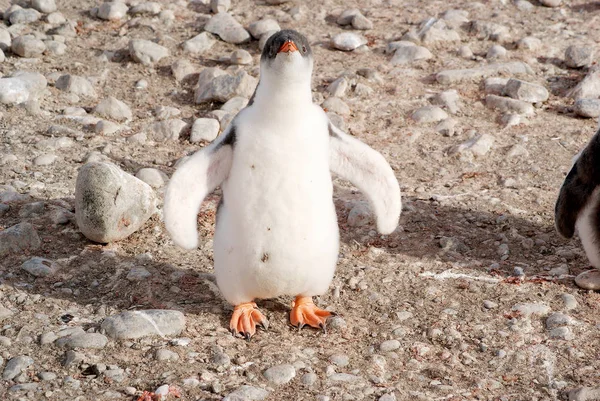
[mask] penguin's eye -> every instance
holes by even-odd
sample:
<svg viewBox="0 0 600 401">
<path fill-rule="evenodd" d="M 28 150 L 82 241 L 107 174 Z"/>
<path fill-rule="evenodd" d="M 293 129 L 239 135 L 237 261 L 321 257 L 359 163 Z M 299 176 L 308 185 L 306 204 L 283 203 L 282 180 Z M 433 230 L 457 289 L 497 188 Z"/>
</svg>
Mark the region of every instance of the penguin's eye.
<svg viewBox="0 0 600 401">
<path fill-rule="evenodd" d="M 306 46 L 302 46 L 302 52 L 305 53 L 307 52 Z"/>
</svg>

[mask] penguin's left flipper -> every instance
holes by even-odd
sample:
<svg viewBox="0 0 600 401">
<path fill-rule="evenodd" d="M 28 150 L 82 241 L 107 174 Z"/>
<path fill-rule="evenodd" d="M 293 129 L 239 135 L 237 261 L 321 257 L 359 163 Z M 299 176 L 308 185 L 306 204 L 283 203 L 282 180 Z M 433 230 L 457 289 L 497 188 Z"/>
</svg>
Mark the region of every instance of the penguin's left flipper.
<svg viewBox="0 0 600 401">
<path fill-rule="evenodd" d="M 385 159 L 381 154 L 362 142 L 345 133 L 329 122 L 330 146 L 330 168 L 332 172 L 349 181 L 363 192 L 368 198 L 377 218 L 377 230 L 383 234 L 390 234 L 396 229 L 401 211 L 401 196 L 399 184 L 392 169 Z"/>
<path fill-rule="evenodd" d="M 236 136 L 235 126 L 232 122 L 224 133 L 208 146 L 198 151 L 182 164 L 173 175 L 167 188 L 163 210 L 165 226 L 174 242 L 179 246 L 186 249 L 194 249 L 198 246 L 197 223 L 197 217 L 202 201 L 210 193 L 228 177 L 231 167 Z"/>
</svg>

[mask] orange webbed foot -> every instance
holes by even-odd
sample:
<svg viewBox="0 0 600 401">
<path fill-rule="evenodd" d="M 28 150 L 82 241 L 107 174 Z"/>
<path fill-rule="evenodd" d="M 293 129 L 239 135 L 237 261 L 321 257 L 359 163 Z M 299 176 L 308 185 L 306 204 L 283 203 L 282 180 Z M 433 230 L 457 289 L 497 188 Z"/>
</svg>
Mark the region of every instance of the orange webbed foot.
<svg viewBox="0 0 600 401">
<path fill-rule="evenodd" d="M 330 317 L 335 315 L 335 313 L 318 308 L 313 302 L 311 297 L 297 296 L 295 300 L 292 303 L 292 310 L 290 313 L 290 321 L 293 326 L 301 329 L 306 325 L 316 328 L 321 328 L 325 333 L 327 320 Z"/>
<path fill-rule="evenodd" d="M 264 330 L 268 329 L 268 321 L 264 315 L 259 310 L 255 302 L 249 302 L 235 306 L 233 314 L 230 321 L 230 330 L 234 336 L 238 333 L 248 341 L 255 334 L 257 325 L 261 325 Z"/>
</svg>

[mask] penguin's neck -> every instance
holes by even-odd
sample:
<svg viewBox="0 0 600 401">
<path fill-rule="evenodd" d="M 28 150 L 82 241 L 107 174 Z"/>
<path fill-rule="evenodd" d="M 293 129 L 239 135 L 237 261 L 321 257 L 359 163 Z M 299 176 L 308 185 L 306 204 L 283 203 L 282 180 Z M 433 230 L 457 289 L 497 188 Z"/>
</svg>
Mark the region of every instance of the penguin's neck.
<svg viewBox="0 0 600 401">
<path fill-rule="evenodd" d="M 254 103 L 262 109 L 284 110 L 301 109 L 312 105 L 312 97 L 310 79 L 300 79 L 295 81 L 285 80 L 279 77 L 262 76 L 260 80 L 255 94 Z"/>
</svg>

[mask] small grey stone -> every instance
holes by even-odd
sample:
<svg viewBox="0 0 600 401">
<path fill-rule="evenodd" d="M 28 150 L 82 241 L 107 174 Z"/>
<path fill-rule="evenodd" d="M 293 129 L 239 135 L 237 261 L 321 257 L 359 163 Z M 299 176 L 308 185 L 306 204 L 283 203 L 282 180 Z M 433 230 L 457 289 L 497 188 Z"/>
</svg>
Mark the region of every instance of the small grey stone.
<svg viewBox="0 0 600 401">
<path fill-rule="evenodd" d="M 126 379 L 126 374 L 124 370 L 125 369 L 117 368 L 112 368 L 114 369 L 109 369 L 105 371 L 104 371 L 102 375 L 106 378 L 110 379 L 117 382 L 121 382 Z"/>
<path fill-rule="evenodd" d="M 230 14 L 225 12 L 221 12 L 211 17 L 211 18 L 205 25 L 204 29 L 208 32 L 215 34 L 220 37 L 223 41 L 234 44 L 240 44 L 250 40 L 250 35 L 236 19 Z"/>
<path fill-rule="evenodd" d="M 552 8 L 560 6 L 562 2 L 562 0 L 539 0 L 540 4 L 541 4 L 547 7 L 552 7 Z"/>
<path fill-rule="evenodd" d="M 221 106 L 220 110 L 225 111 L 229 113 L 236 114 L 245 107 L 246 107 L 249 102 L 250 101 L 246 98 L 237 96 L 239 97 L 234 97 L 230 99 L 225 103 Z"/>
<path fill-rule="evenodd" d="M 199 386 L 201 382 L 197 378 L 193 377 L 191 377 L 189 378 L 183 379 L 182 383 L 185 388 L 194 388 Z"/>
<path fill-rule="evenodd" d="M 210 142 L 214 140 L 218 136 L 220 125 L 218 121 L 214 119 L 210 118 L 200 118 L 196 119 L 192 127 L 190 138 L 190 143 L 196 143 L 202 141 L 202 140 Z"/>
<path fill-rule="evenodd" d="M 431 18 L 422 22 L 419 27 L 418 36 L 423 43 L 440 43 L 457 42 L 461 40 L 460 34 L 448 24 L 445 20 L 440 19 L 436 20 Z"/>
<path fill-rule="evenodd" d="M 68 350 L 65 355 L 65 359 L 63 362 L 63 366 L 68 367 L 78 364 L 83 361 L 85 357 L 83 354 L 76 352 L 72 350 Z"/>
<path fill-rule="evenodd" d="M 263 389 L 247 385 L 243 385 L 225 397 L 224 397 L 222 401 L 261 401 L 265 399 L 269 395 L 268 391 Z"/>
<path fill-rule="evenodd" d="M 127 280 L 133 282 L 138 281 L 142 281 L 151 276 L 151 274 L 146 268 L 142 267 L 133 267 L 128 273 L 126 277 Z"/>
<path fill-rule="evenodd" d="M 544 102 L 549 98 L 549 94 L 547 89 L 540 85 L 529 83 L 521 80 L 510 78 L 504 89 L 504 94 L 512 98 L 532 103 Z"/>
<path fill-rule="evenodd" d="M 10 15 L 9 20 L 12 25 L 19 24 L 28 24 L 37 21 L 41 18 L 41 14 L 36 10 L 32 8 L 23 8 L 14 11 Z"/>
<path fill-rule="evenodd" d="M 165 173 L 157 169 L 151 168 L 142 168 L 136 173 L 136 177 L 149 185 L 153 188 L 157 189 L 158 188 L 162 188 L 165 184 L 168 179 Z"/>
<path fill-rule="evenodd" d="M 141 14 L 150 15 L 157 15 L 161 12 L 162 8 L 161 4 L 157 2 L 143 2 L 131 8 L 129 11 L 131 15 L 137 15 Z"/>
<path fill-rule="evenodd" d="M 458 92 L 454 89 L 450 90 L 446 90 L 434 96 L 432 100 L 433 104 L 442 106 L 446 107 L 451 114 L 456 114 L 460 110 L 459 103 L 460 98 Z"/>
<path fill-rule="evenodd" d="M 342 26 L 349 25 L 351 24 L 353 19 L 355 15 L 361 14 L 359 9 L 353 8 L 355 9 L 348 9 L 344 10 L 336 20 L 337 24 L 342 25 Z"/>
<path fill-rule="evenodd" d="M 420 46 L 403 46 L 396 49 L 396 50 L 390 62 L 393 65 L 402 65 L 409 64 L 414 62 L 423 60 L 427 60 L 433 57 L 431 53 L 427 48 Z"/>
<path fill-rule="evenodd" d="M 354 15 L 352 19 L 351 24 L 354 29 L 363 30 L 369 30 L 373 28 L 373 23 L 361 13 L 357 13 L 359 14 Z"/>
<path fill-rule="evenodd" d="M 39 249 L 41 245 L 41 241 L 33 225 L 27 222 L 23 222 L 0 231 L 0 256 L 5 256 L 11 253 L 22 253 L 27 251 L 31 251 Z"/>
<path fill-rule="evenodd" d="M 514 62 L 496 63 L 477 68 L 466 69 L 448 70 L 442 71 L 436 74 L 436 79 L 438 83 L 445 84 L 454 84 L 467 81 L 467 82 L 489 77 L 502 73 L 507 74 L 533 74 L 533 71 L 529 65 L 523 62 L 515 61 Z"/>
<path fill-rule="evenodd" d="M 256 39 L 260 39 L 262 36 L 268 32 L 272 32 L 279 31 L 281 28 L 276 20 L 272 19 L 265 18 L 258 21 L 252 22 L 249 26 L 249 31 L 252 36 Z"/>
<path fill-rule="evenodd" d="M 170 336 L 179 335 L 185 327 L 185 317 L 182 312 L 171 310 L 140 310 L 138 311 L 130 311 L 108 317 L 103 322 L 101 327 L 109 337 L 116 339 L 133 339 L 157 335 Z"/>
<path fill-rule="evenodd" d="M 46 46 L 43 41 L 40 40 L 31 35 L 23 35 L 14 39 L 11 46 L 12 51 L 16 54 L 22 57 L 29 58 L 33 58 L 40 57 L 46 49 Z"/>
<path fill-rule="evenodd" d="M 533 115 L 534 113 L 533 105 L 531 103 L 520 100 L 494 95 L 487 95 L 485 102 L 487 107 L 493 109 L 497 110 L 503 113 L 509 112 L 524 115 Z"/>
<path fill-rule="evenodd" d="M 41 345 L 45 345 L 53 343 L 59 337 L 52 331 L 44 333 L 40 336 L 40 343 Z"/>
<path fill-rule="evenodd" d="M 231 64 L 240 65 L 248 65 L 252 64 L 253 60 L 251 54 L 245 50 L 241 49 L 236 49 L 238 50 L 233 51 L 230 56 L 230 60 Z"/>
<path fill-rule="evenodd" d="M 510 32 L 508 26 L 501 25 L 490 21 L 474 20 L 476 21 L 471 21 L 470 28 L 471 33 L 479 39 L 486 40 L 490 40 L 499 42 L 508 41 L 510 38 Z"/>
<path fill-rule="evenodd" d="M 577 115 L 587 118 L 596 118 L 600 117 L 600 99 L 590 99 L 582 98 L 575 101 L 574 109 Z"/>
<path fill-rule="evenodd" d="M 195 103 L 199 104 L 207 102 L 217 101 L 223 103 L 236 96 L 250 98 L 257 86 L 258 80 L 242 70 L 234 75 L 230 75 L 217 68 L 207 68 L 200 73 L 198 81 L 198 87 L 195 93 Z"/>
<path fill-rule="evenodd" d="M 441 121 L 449 117 L 448 116 L 447 113 L 440 108 L 436 106 L 424 106 L 414 111 L 411 117 L 415 122 L 424 124 L 425 123 L 433 123 Z"/>
<path fill-rule="evenodd" d="M 396 401 L 396 398 L 394 394 L 392 393 L 388 394 L 385 394 L 380 397 L 378 401 Z"/>
<path fill-rule="evenodd" d="M 600 290 L 600 270 L 595 269 L 593 270 L 589 270 L 582 273 L 578 275 L 575 279 L 575 283 L 580 287 L 589 290 Z"/>
<path fill-rule="evenodd" d="M 309 387 L 315 384 L 318 379 L 318 376 L 314 373 L 311 372 L 304 374 L 301 379 L 302 384 L 305 386 Z"/>
<path fill-rule="evenodd" d="M 196 68 L 186 59 L 182 59 L 177 61 L 171 65 L 171 70 L 176 80 L 180 82 L 189 78 L 196 72 Z"/>
<path fill-rule="evenodd" d="M 474 55 L 470 47 L 466 45 L 463 45 L 458 49 L 457 54 L 461 57 L 466 59 L 470 59 L 473 58 Z"/>
<path fill-rule="evenodd" d="M 130 108 L 123 102 L 111 96 L 104 99 L 95 107 L 94 112 L 99 115 L 103 117 L 111 119 L 117 121 L 124 121 L 132 119 L 132 113 Z"/>
<path fill-rule="evenodd" d="M 565 309 L 568 310 L 572 310 L 577 309 L 578 305 L 578 303 L 576 299 L 572 294 L 564 293 L 560 295 L 563 302 L 565 305 Z"/>
<path fill-rule="evenodd" d="M 335 382 L 345 382 L 354 383 L 360 381 L 361 379 L 360 377 L 352 374 L 342 373 L 336 373 L 328 377 L 328 380 Z"/>
<path fill-rule="evenodd" d="M 31 5 L 33 8 L 42 13 L 48 14 L 54 12 L 58 9 L 56 5 L 55 0 L 32 0 Z"/>
<path fill-rule="evenodd" d="M 223 13 L 228 11 L 231 5 L 231 1 L 229 0 L 210 0 L 210 4 L 211 10 L 215 14 L 224 12 Z"/>
<path fill-rule="evenodd" d="M 115 133 L 122 129 L 120 125 L 107 120 L 101 120 L 96 124 L 94 129 L 95 133 L 103 135 L 110 135 Z"/>
<path fill-rule="evenodd" d="M 383 352 L 388 352 L 393 351 L 399 348 L 400 348 L 401 344 L 400 341 L 394 339 L 392 340 L 387 340 L 381 343 L 379 347 L 379 349 Z"/>
<path fill-rule="evenodd" d="M 84 333 L 71 336 L 62 337 L 55 341 L 56 345 L 72 349 L 78 348 L 91 349 L 101 349 L 105 347 L 108 341 L 107 337 L 99 333 Z"/>
<path fill-rule="evenodd" d="M 486 300 L 483 302 L 483 306 L 487 309 L 494 309 L 498 307 L 498 304 L 492 301 Z"/>
<path fill-rule="evenodd" d="M 296 374 L 295 368 L 292 365 L 286 364 L 274 366 L 266 370 L 263 374 L 266 379 L 273 384 L 278 385 L 286 384 L 294 378 Z"/>
<path fill-rule="evenodd" d="M 350 109 L 346 103 L 342 100 L 336 97 L 330 97 L 323 102 L 322 107 L 327 111 L 335 113 L 339 115 L 346 116 L 350 114 Z"/>
<path fill-rule="evenodd" d="M 56 379 L 58 374 L 51 372 L 44 371 L 46 372 L 42 372 L 38 373 L 38 377 L 43 381 L 51 381 Z"/>
<path fill-rule="evenodd" d="M 338 34 L 331 39 L 331 44 L 333 48 L 344 51 L 352 51 L 363 45 L 365 45 L 367 42 L 366 38 L 351 32 L 345 32 Z"/>
<path fill-rule="evenodd" d="M 129 42 L 129 51 L 130 55 L 134 61 L 150 66 L 156 63 L 162 59 L 169 56 L 169 50 L 165 47 L 148 40 L 140 39 L 134 39 Z"/>
<path fill-rule="evenodd" d="M 69 74 L 64 74 L 56 81 L 55 85 L 58 89 L 81 96 L 94 98 L 96 97 L 96 93 L 94 88 L 90 81 L 83 77 L 73 75 Z"/>
<path fill-rule="evenodd" d="M 349 359 L 348 355 L 344 354 L 334 354 L 329 357 L 329 361 L 337 366 L 342 367 L 349 365 Z"/>
<path fill-rule="evenodd" d="M 359 227 L 367 225 L 371 223 L 373 219 L 369 206 L 364 202 L 357 202 L 352 208 L 349 213 L 347 219 L 347 224 L 352 227 Z"/>
<path fill-rule="evenodd" d="M 64 55 L 66 52 L 67 48 L 65 44 L 55 41 L 44 41 L 44 45 L 45 44 L 47 49 L 51 54 L 56 55 Z"/>
<path fill-rule="evenodd" d="M 507 51 L 503 46 L 499 45 L 495 45 L 491 46 L 486 55 L 486 58 L 489 60 L 498 59 L 506 57 Z"/>
<path fill-rule="evenodd" d="M 155 358 L 159 361 L 175 361 L 179 360 L 179 355 L 176 353 L 167 349 L 160 349 L 156 351 Z"/>
<path fill-rule="evenodd" d="M 447 118 L 436 125 L 435 130 L 441 134 L 448 137 L 454 136 L 455 132 L 456 120 L 455 120 L 451 118 Z"/>
<path fill-rule="evenodd" d="M 36 166 L 44 166 L 49 165 L 53 163 L 57 160 L 57 156 L 53 154 L 43 154 L 39 156 L 38 156 L 33 160 L 33 164 Z"/>
<path fill-rule="evenodd" d="M 540 49 L 542 45 L 542 41 L 538 38 L 531 36 L 527 36 L 517 41 L 517 45 L 519 49 L 534 50 Z"/>
<path fill-rule="evenodd" d="M 192 54 L 201 54 L 209 50 L 216 42 L 216 41 L 213 35 L 207 32 L 203 32 L 184 42 L 182 47 L 185 52 Z"/>
<path fill-rule="evenodd" d="M 21 268 L 36 277 L 46 277 L 53 274 L 57 271 L 59 267 L 57 263 L 51 260 L 39 257 L 35 257 L 28 260 L 21 265 Z"/>
<path fill-rule="evenodd" d="M 488 134 L 481 134 L 483 135 L 478 135 L 450 149 L 449 153 L 450 155 L 464 152 L 469 151 L 478 156 L 483 156 L 487 154 L 491 149 L 495 141 L 495 139 L 492 135 Z"/>
<path fill-rule="evenodd" d="M 484 90 L 486 94 L 502 95 L 507 84 L 509 79 L 508 78 L 493 77 L 487 78 L 484 82 Z"/>
<path fill-rule="evenodd" d="M 576 100 L 585 98 L 596 99 L 600 98 L 600 66 L 593 66 L 590 70 L 584 79 L 566 94 L 568 96 Z"/>
<path fill-rule="evenodd" d="M 96 162 L 86 164 L 80 169 L 77 177 L 75 193 L 75 211 L 77 223 L 82 233 L 91 240 L 102 243 L 107 243 L 125 238 L 141 227 L 156 210 L 156 197 L 152 188 L 140 180 L 124 172 L 113 164 Z"/>
<path fill-rule="evenodd" d="M 568 67 L 573 68 L 589 67 L 594 61 L 594 48 L 590 46 L 577 46 L 573 45 L 568 47 L 565 51 L 565 62 Z"/>
<path fill-rule="evenodd" d="M 568 395 L 568 401 L 595 401 L 600 399 L 600 387 L 581 387 L 572 390 L 568 392 L 567 397 Z"/>
<path fill-rule="evenodd" d="M 573 324 L 573 319 L 569 316 L 565 314 L 556 312 L 549 315 L 546 320 L 546 328 L 551 329 L 562 326 L 565 326 Z"/>
<path fill-rule="evenodd" d="M 178 140 L 183 130 L 187 127 L 187 123 L 185 121 L 178 119 L 170 119 L 172 120 L 160 121 L 152 124 L 148 129 L 149 138 L 157 142 L 164 142 L 170 140 Z"/>
<path fill-rule="evenodd" d="M 31 357 L 22 355 L 11 358 L 7 363 L 4 369 L 2 376 L 2 380 L 12 380 L 23 371 L 24 371 L 35 362 Z"/>
<path fill-rule="evenodd" d="M 550 330 L 549 333 L 550 338 L 556 339 L 571 340 L 575 337 L 574 336 L 569 327 L 557 327 L 555 328 Z"/>
<path fill-rule="evenodd" d="M 24 391 L 31 392 L 36 390 L 38 386 L 38 383 L 22 383 L 24 384 L 19 384 L 11 386 L 8 390 L 10 392 L 15 392 Z"/>
<path fill-rule="evenodd" d="M 105 20 L 111 20 L 109 21 L 119 20 L 126 16 L 128 11 L 128 7 L 122 1 L 116 0 L 117 1 L 103 3 L 98 9 L 98 18 Z"/>
<path fill-rule="evenodd" d="M 12 39 L 9 31 L 3 28 L 0 28 L 0 49 L 4 52 L 5 52 L 11 48 Z"/>
<path fill-rule="evenodd" d="M 334 81 L 328 86 L 327 90 L 330 94 L 331 96 L 340 98 L 344 96 L 347 89 L 349 85 L 348 80 L 344 77 L 340 77 Z"/>
<path fill-rule="evenodd" d="M 548 306 L 543 304 L 537 303 L 526 303 L 522 304 L 518 304 L 513 306 L 512 310 L 520 312 L 524 317 L 528 317 L 534 315 L 544 316 L 551 312 L 551 308 Z"/>
</svg>

